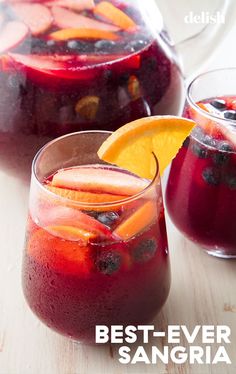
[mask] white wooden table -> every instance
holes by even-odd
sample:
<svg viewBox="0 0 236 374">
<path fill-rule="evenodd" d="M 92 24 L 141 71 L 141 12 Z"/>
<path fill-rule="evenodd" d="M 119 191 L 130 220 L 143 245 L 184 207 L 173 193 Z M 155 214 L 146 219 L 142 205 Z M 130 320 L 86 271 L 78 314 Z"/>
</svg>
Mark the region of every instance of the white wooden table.
<svg viewBox="0 0 236 374">
<path fill-rule="evenodd" d="M 27 178 L 23 181 L 17 176 L 18 162 L 11 170 L 5 171 L 0 161 L 0 297 L 0 374 L 121 374 L 125 373 L 142 374 L 148 373 L 169 374 L 236 374 L 236 261 L 218 260 L 207 255 L 185 239 L 168 223 L 172 271 L 172 282 L 171 291 L 167 302 L 161 313 L 156 317 L 155 324 L 159 330 L 167 330 L 167 325 L 174 324 L 180 325 L 184 324 L 191 328 L 198 324 L 203 325 L 215 325 L 219 324 L 228 325 L 232 330 L 231 343 L 226 349 L 232 361 L 232 365 L 180 365 L 168 364 L 146 365 L 142 364 L 130 365 L 121 365 L 118 360 L 117 346 L 103 346 L 95 347 L 76 344 L 56 334 L 39 322 L 26 305 L 21 288 L 21 262 L 24 237 L 25 221 L 27 213 L 28 185 Z M 166 340 L 158 341 L 158 346 L 166 345 Z M 152 343 L 156 344 L 156 340 L 148 345 L 148 351 Z"/>
</svg>

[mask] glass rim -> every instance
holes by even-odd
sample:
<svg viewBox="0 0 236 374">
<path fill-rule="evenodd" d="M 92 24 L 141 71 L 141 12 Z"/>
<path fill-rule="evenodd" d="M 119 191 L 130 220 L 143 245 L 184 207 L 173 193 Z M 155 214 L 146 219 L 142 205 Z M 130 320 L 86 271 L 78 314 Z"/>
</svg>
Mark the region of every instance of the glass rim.
<svg viewBox="0 0 236 374">
<path fill-rule="evenodd" d="M 38 151 L 34 157 L 31 169 L 32 175 L 38 186 L 42 191 L 43 193 L 47 194 L 57 200 L 62 202 L 67 203 L 73 204 L 73 206 L 93 208 L 110 207 L 114 207 L 122 204 L 126 204 L 131 202 L 140 198 L 152 188 L 155 184 L 157 180 L 160 180 L 159 167 L 159 163 L 157 157 L 153 151 L 152 153 L 155 161 L 156 169 L 154 177 L 150 180 L 146 180 L 150 182 L 142 189 L 137 193 L 120 200 L 112 201 L 113 202 L 92 203 L 82 202 L 64 197 L 60 196 L 46 188 L 44 184 L 39 180 L 36 169 L 37 163 L 42 153 L 49 147 L 55 143 L 69 137 L 76 136 L 83 134 L 91 134 L 95 133 L 112 134 L 112 131 L 100 130 L 86 130 L 84 131 L 79 131 L 67 134 L 56 138 L 48 142 L 42 147 Z M 128 171 L 128 170 L 116 167 L 121 170 Z M 141 177 L 137 176 L 138 178 L 145 179 Z M 86 166 L 85 164 L 79 166 Z M 132 172 L 131 174 L 135 176 Z"/>
<path fill-rule="evenodd" d="M 199 74 L 194 78 L 191 81 L 188 85 L 186 93 L 186 98 L 190 106 L 194 108 L 197 112 L 209 119 L 212 120 L 217 120 L 226 125 L 230 125 L 230 127 L 235 126 L 236 122 L 236 120 L 229 119 L 223 118 L 205 111 L 197 105 L 195 101 L 192 96 L 191 91 L 193 87 L 194 84 L 201 78 L 203 78 L 208 75 L 219 72 L 234 71 L 236 72 L 236 67 L 225 67 L 221 68 L 218 68 L 210 70 L 204 72 Z"/>
</svg>

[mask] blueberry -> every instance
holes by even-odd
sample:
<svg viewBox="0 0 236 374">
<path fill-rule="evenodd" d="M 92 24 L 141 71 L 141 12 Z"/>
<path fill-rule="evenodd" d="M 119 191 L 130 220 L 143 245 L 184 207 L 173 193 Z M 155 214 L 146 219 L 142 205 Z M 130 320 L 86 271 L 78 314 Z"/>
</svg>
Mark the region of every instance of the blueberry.
<svg viewBox="0 0 236 374">
<path fill-rule="evenodd" d="M 112 212 L 105 212 L 98 214 L 97 219 L 102 223 L 107 226 L 110 226 L 116 222 L 119 218 L 119 217 L 118 213 L 114 212 L 110 211 Z"/>
<path fill-rule="evenodd" d="M 231 172 L 227 174 L 225 180 L 226 183 L 230 189 L 236 189 L 236 173 Z"/>
<path fill-rule="evenodd" d="M 119 270 L 121 263 L 121 257 L 119 253 L 112 251 L 107 250 L 103 250 L 97 255 L 96 264 L 97 269 L 102 273 L 107 275 L 111 275 L 113 273 Z"/>
<path fill-rule="evenodd" d="M 140 49 L 144 48 L 147 43 L 147 41 L 140 39 L 136 40 L 133 40 L 126 45 L 124 49 L 127 51 L 131 52 L 135 52 L 140 50 Z"/>
<path fill-rule="evenodd" d="M 184 140 L 183 145 L 183 147 L 188 148 L 188 147 L 190 143 L 190 138 L 188 137 Z"/>
<path fill-rule="evenodd" d="M 53 40 L 48 40 L 46 43 L 49 48 L 54 47 L 56 44 L 57 43 Z"/>
<path fill-rule="evenodd" d="M 202 145 L 200 143 L 194 142 L 191 147 L 193 153 L 198 157 L 202 159 L 204 159 L 208 157 L 208 150 Z"/>
<path fill-rule="evenodd" d="M 153 238 L 149 238 L 151 239 L 145 239 L 139 243 L 137 247 L 134 249 L 133 253 L 133 257 L 136 262 L 146 262 L 150 260 L 155 254 L 157 250 L 157 244 L 155 239 Z"/>
<path fill-rule="evenodd" d="M 226 109 L 227 108 L 225 100 L 217 99 L 216 99 L 212 101 L 211 100 L 210 104 L 217 109 L 222 110 Z"/>
<path fill-rule="evenodd" d="M 214 147 L 216 144 L 215 140 L 209 135 L 205 135 L 202 140 L 204 144 L 205 144 L 209 146 Z"/>
<path fill-rule="evenodd" d="M 219 142 L 218 147 L 217 147 L 220 152 L 215 152 L 212 157 L 214 162 L 218 165 L 221 166 L 227 163 L 230 157 L 230 155 L 226 152 L 232 152 L 232 147 L 228 144 L 230 143 L 224 142 Z"/>
<path fill-rule="evenodd" d="M 202 176 L 204 180 L 207 184 L 215 186 L 219 185 L 221 179 L 220 177 L 220 173 L 219 169 L 218 169 L 214 167 L 208 167 L 204 169 L 202 173 Z"/>
<path fill-rule="evenodd" d="M 83 211 L 84 213 L 96 219 L 98 218 L 99 213 L 96 211 L 91 211 L 93 210 L 89 211 Z"/>
<path fill-rule="evenodd" d="M 70 49 L 75 50 L 79 49 L 80 45 L 81 46 L 80 42 L 79 42 L 75 40 L 71 40 L 67 42 L 67 47 Z"/>
<path fill-rule="evenodd" d="M 31 52 L 35 54 L 39 54 L 43 52 L 47 47 L 47 45 L 44 40 L 42 40 L 38 38 L 32 38 L 31 41 Z"/>
<path fill-rule="evenodd" d="M 100 40 L 95 43 L 95 49 L 100 52 L 104 53 L 108 53 L 112 51 L 116 45 L 117 44 L 113 41 L 109 40 Z"/>
<path fill-rule="evenodd" d="M 224 112 L 224 118 L 234 120 L 236 120 L 236 111 L 234 110 L 228 110 Z"/>
</svg>

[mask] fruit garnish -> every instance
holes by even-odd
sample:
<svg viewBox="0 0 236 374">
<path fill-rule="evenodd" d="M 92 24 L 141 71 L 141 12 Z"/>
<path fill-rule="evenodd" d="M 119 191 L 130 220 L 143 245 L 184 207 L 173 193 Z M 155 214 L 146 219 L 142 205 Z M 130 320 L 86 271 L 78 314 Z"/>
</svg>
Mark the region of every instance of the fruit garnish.
<svg viewBox="0 0 236 374">
<path fill-rule="evenodd" d="M 125 220 L 115 229 L 114 234 L 118 236 L 120 238 L 124 240 L 127 240 L 133 237 L 137 234 L 141 232 L 153 222 L 157 217 L 157 208 L 155 202 L 151 201 L 149 201 L 137 209 L 134 213 Z"/>
<path fill-rule="evenodd" d="M 132 99 L 135 100 L 142 96 L 141 95 L 140 84 L 138 79 L 135 75 L 131 75 L 129 78 L 128 83 L 128 91 Z"/>
<path fill-rule="evenodd" d="M 82 29 L 86 28 L 87 29 L 95 29 L 100 30 L 115 31 L 113 32 L 120 31 L 118 27 L 101 22 L 74 12 L 68 10 L 58 6 L 53 6 L 51 10 L 53 15 L 55 24 L 60 28 L 62 29 L 73 28 L 78 29 L 78 28 Z"/>
<path fill-rule="evenodd" d="M 50 10 L 48 8 L 41 4 L 35 4 L 23 2 L 21 3 L 17 3 L 12 5 L 12 9 L 17 17 L 17 18 L 23 22 L 28 26 L 30 30 L 33 35 L 37 35 L 43 33 L 50 28 L 51 25 L 53 20 Z"/>
<path fill-rule="evenodd" d="M 119 36 L 109 31 L 99 29 L 87 28 L 68 28 L 53 32 L 49 34 L 49 38 L 53 40 L 63 41 L 71 39 L 101 39 L 114 40 L 118 40 Z"/>
<path fill-rule="evenodd" d="M 86 96 L 82 98 L 76 103 L 75 110 L 80 116 L 82 118 L 88 120 L 93 120 L 97 117 L 96 116 L 99 106 L 100 98 L 97 96 Z"/>
<path fill-rule="evenodd" d="M 56 1 L 51 1 L 46 3 L 47 6 L 52 7 L 56 5 L 57 6 L 63 7 L 71 9 L 78 11 L 91 10 L 94 8 L 95 4 L 94 5 L 94 0 L 54 0 Z"/>
<path fill-rule="evenodd" d="M 75 241 L 68 241 L 52 235 L 43 229 L 39 229 L 30 237 L 27 249 L 28 253 L 40 263 L 44 265 L 67 274 L 80 274 L 80 276 L 87 275 L 91 270 L 94 265 L 93 264 L 90 253 L 90 248 L 86 246 L 83 246 L 79 243 Z"/>
<path fill-rule="evenodd" d="M 95 233 L 82 229 L 78 227 L 61 225 L 57 225 L 59 226 L 49 226 L 45 227 L 45 230 L 53 235 L 61 238 L 66 240 L 75 241 L 79 242 L 80 244 L 85 246 L 88 242 L 90 239 L 94 239 L 96 237 Z"/>
<path fill-rule="evenodd" d="M 137 25 L 136 24 L 129 16 L 119 9 L 112 4 L 106 1 L 102 1 L 96 5 L 94 9 L 94 14 L 100 16 L 101 16 L 109 21 L 113 24 L 121 28 L 122 29 L 127 30 L 131 29 L 131 30 L 135 29 Z"/>
<path fill-rule="evenodd" d="M 121 200 L 127 197 L 128 196 L 120 195 L 116 195 L 108 193 L 94 193 L 86 191 L 79 191 L 63 188 L 52 186 L 49 184 L 44 186 L 52 192 L 64 198 L 66 198 L 75 201 L 85 203 L 92 203 L 97 204 L 102 203 L 113 202 Z"/>
<path fill-rule="evenodd" d="M 1 29 L 0 36 L 0 53 L 6 52 L 7 51 L 21 43 L 27 35 L 29 30 L 27 26 L 23 23 L 18 21 L 10 21 Z"/>
<path fill-rule="evenodd" d="M 76 190 L 85 191 L 105 193 L 115 194 L 127 196 L 133 195 L 141 191 L 148 185 L 148 181 L 144 180 L 128 174 L 123 173 L 122 178 L 120 178 L 120 172 L 113 170 L 104 169 L 100 168 L 88 168 L 85 167 L 81 168 L 74 168 L 61 170 L 54 174 L 51 184 L 57 187 L 68 188 Z"/>
<path fill-rule="evenodd" d="M 194 122 L 180 117 L 170 116 L 154 116 L 139 119 L 123 126 L 109 136 L 101 146 L 98 152 L 98 156 L 103 160 L 109 163 L 115 164 L 134 173 L 144 178 L 153 179 L 156 172 L 156 164 L 152 152 L 158 157 L 160 175 L 162 175 L 164 170 L 170 163 L 177 153 L 186 137 L 188 136 L 195 124 Z"/>
</svg>

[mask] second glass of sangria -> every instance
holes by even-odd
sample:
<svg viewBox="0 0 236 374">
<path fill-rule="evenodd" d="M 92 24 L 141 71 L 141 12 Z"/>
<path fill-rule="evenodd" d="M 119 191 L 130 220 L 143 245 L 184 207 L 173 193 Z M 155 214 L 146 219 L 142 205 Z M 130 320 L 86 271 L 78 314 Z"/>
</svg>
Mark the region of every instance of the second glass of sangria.
<svg viewBox="0 0 236 374">
<path fill-rule="evenodd" d="M 185 142 L 172 164 L 166 191 L 166 203 L 169 214 L 176 226 L 189 238 L 205 249 L 212 255 L 225 258 L 236 258 L 236 252 L 236 91 L 235 87 L 236 77 L 236 68 L 221 69 L 205 73 L 195 78 L 189 86 L 187 93 L 187 99 L 184 116 L 194 120 L 197 125 L 190 136 Z"/>
</svg>

